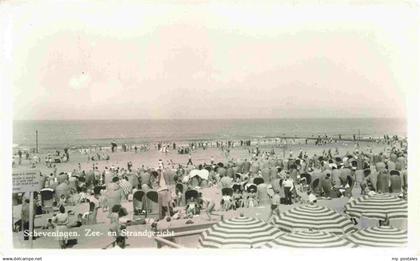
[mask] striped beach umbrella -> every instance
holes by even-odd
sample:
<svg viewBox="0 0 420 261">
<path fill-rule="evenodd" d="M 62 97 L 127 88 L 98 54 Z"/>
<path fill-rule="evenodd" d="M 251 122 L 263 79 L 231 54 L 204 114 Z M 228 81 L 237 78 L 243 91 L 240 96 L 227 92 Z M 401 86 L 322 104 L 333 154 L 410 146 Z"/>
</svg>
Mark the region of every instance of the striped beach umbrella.
<svg viewBox="0 0 420 261">
<path fill-rule="evenodd" d="M 276 228 L 258 219 L 243 216 L 225 220 L 224 220 L 212 226 L 201 234 L 199 240 L 200 247 L 211 248 L 255 248 L 274 239 L 283 234 L 283 233 Z"/>
<path fill-rule="evenodd" d="M 387 215 L 389 219 L 394 218 L 408 218 L 407 209 L 407 201 L 399 198 L 397 196 L 389 194 L 377 194 L 370 196 L 367 195 L 360 197 L 347 203 L 345 207 L 345 211 L 348 215 L 352 217 L 359 218 L 362 216 L 369 218 L 378 219 L 385 219 Z"/>
<path fill-rule="evenodd" d="M 348 247 L 356 247 L 356 244 L 353 243 L 336 235 L 327 232 L 319 231 L 297 231 L 292 233 L 287 233 L 278 237 L 278 238 L 263 245 L 262 248 L 277 248 L 281 247 L 304 248 L 325 248 Z"/>
<path fill-rule="evenodd" d="M 355 230 L 353 223 L 347 218 L 329 208 L 322 206 L 309 204 L 296 207 L 284 212 L 280 213 L 280 215 L 273 218 L 273 225 L 286 232 L 291 232 L 315 229 L 321 231 L 337 234 L 341 234 L 351 232 Z"/>
<path fill-rule="evenodd" d="M 402 247 L 406 246 L 407 242 L 407 231 L 396 228 L 389 226 L 382 226 L 380 227 L 372 227 L 365 229 L 357 231 L 358 232 L 351 233 L 346 236 L 347 240 L 351 242 L 361 246 L 376 247 Z"/>
</svg>

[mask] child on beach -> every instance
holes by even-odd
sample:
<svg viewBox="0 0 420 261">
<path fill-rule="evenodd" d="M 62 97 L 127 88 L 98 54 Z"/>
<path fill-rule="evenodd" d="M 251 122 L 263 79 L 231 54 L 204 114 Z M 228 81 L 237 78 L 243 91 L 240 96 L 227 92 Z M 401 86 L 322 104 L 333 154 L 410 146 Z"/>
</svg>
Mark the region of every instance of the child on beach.
<svg viewBox="0 0 420 261">
<path fill-rule="evenodd" d="M 280 207 L 279 209 L 280 201 L 280 196 L 279 191 L 276 191 L 274 195 L 272 196 L 271 201 L 271 210 L 269 216 L 267 220 L 267 223 L 271 222 L 273 215 L 275 215 L 279 216 L 280 214 Z"/>
<path fill-rule="evenodd" d="M 186 209 L 187 215 L 190 218 L 194 217 L 193 216 L 197 214 L 198 211 L 197 207 L 198 208 L 197 204 L 194 199 L 195 198 L 191 197 L 188 202 Z"/>
<path fill-rule="evenodd" d="M 256 197 L 256 194 L 254 190 L 251 190 L 251 191 L 248 196 L 247 205 L 248 208 L 256 207 L 258 204 Z"/>
<path fill-rule="evenodd" d="M 106 190 L 102 189 L 101 191 L 100 189 L 99 203 L 99 207 L 102 208 L 103 213 L 104 212 L 108 211 L 108 202 L 107 198 L 105 194 L 106 194 Z"/>
<path fill-rule="evenodd" d="M 223 210 L 226 211 L 230 210 L 231 209 L 233 205 L 232 198 L 230 195 L 224 195 L 222 196 L 221 205 Z"/>
</svg>

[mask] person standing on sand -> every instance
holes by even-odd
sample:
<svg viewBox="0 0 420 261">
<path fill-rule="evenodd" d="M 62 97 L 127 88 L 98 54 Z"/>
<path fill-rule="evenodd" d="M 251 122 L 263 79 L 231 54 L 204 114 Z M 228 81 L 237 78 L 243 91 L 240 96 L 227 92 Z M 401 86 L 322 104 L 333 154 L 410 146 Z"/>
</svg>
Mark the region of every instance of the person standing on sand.
<svg viewBox="0 0 420 261">
<path fill-rule="evenodd" d="M 201 202 L 202 209 L 205 209 L 206 213 L 207 217 L 208 215 L 208 220 L 210 221 L 212 220 L 211 217 L 213 210 L 214 212 L 215 205 L 214 201 L 211 200 L 211 199 L 203 197 L 202 192 L 199 192 L 199 197 L 201 201 Z"/>
<path fill-rule="evenodd" d="M 19 165 L 21 165 L 22 159 L 22 151 L 20 150 L 18 151 L 19 161 Z"/>
<path fill-rule="evenodd" d="M 21 212 L 21 219 L 22 229 L 24 236 L 24 240 L 28 240 L 30 234 L 33 234 L 33 229 L 34 225 L 32 228 L 32 231 L 29 231 L 30 215 L 30 200 L 27 198 L 25 198 L 22 205 Z M 34 207 L 32 218 L 33 222 L 35 218 L 36 209 Z"/>
<path fill-rule="evenodd" d="M 192 157 L 190 152 L 188 162 L 187 161 L 187 166 L 190 165 L 194 165 L 192 161 Z"/>
<path fill-rule="evenodd" d="M 62 249 L 66 248 L 67 242 L 67 236 L 63 235 L 59 235 L 65 233 L 67 229 L 67 225 L 69 221 L 69 219 L 68 215 L 65 210 L 65 208 L 62 204 L 59 209 L 59 213 L 55 216 L 52 218 L 52 222 L 56 224 L 57 235 L 58 234 L 59 234 L 58 239 L 60 248 L 62 248 Z"/>
<path fill-rule="evenodd" d="M 286 178 L 287 179 L 283 181 L 283 185 L 285 194 L 286 202 L 287 205 L 292 205 L 292 192 L 294 188 L 294 184 L 293 179 L 289 176 L 291 175 L 287 174 Z"/>
<path fill-rule="evenodd" d="M 267 223 L 271 222 L 271 220 L 274 214 L 275 215 L 280 216 L 280 207 L 279 209 L 280 201 L 280 196 L 279 191 L 275 191 L 275 194 L 272 196 L 271 201 L 271 210 L 269 216 L 267 220 Z"/>
</svg>

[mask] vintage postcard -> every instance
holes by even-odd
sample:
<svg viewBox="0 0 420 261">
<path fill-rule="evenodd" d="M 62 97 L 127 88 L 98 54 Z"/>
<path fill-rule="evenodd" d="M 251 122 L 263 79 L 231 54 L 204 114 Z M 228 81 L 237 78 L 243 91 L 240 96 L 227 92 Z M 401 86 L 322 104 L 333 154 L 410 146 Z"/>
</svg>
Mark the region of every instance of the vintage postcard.
<svg viewBox="0 0 420 261">
<path fill-rule="evenodd" d="M 415 187 L 418 158 L 417 140 L 416 89 L 418 82 L 418 4 L 414 1 L 166 1 L 12 1 L 0 1 L 2 107 L 2 181 L 3 185 L 1 241 L 4 247 L 3 260 L 40 260 L 48 253 L 94 253 L 103 256 L 110 250 L 122 254 L 135 250 L 169 251 L 194 249 L 196 254 L 205 253 L 210 248 L 257 253 L 277 253 L 290 254 L 323 249 L 325 253 L 344 253 L 350 259 L 354 253 L 382 253 L 390 260 L 417 260 L 419 205 Z"/>
</svg>

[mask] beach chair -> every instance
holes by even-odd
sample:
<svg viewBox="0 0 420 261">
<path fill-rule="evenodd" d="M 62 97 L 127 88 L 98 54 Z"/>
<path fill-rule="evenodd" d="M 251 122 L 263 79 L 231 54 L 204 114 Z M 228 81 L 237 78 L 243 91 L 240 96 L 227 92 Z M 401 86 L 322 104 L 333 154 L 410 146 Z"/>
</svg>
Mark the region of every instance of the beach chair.
<svg viewBox="0 0 420 261">
<path fill-rule="evenodd" d="M 311 184 L 311 190 L 315 193 L 313 194 L 319 195 L 320 191 L 320 180 L 321 179 L 317 178 L 313 180 Z"/>
<path fill-rule="evenodd" d="M 401 193 L 402 189 L 402 181 L 401 177 L 400 172 L 396 170 L 392 170 L 390 173 L 390 181 L 391 185 L 390 190 L 391 193 Z"/>
<path fill-rule="evenodd" d="M 233 188 L 222 188 L 222 199 L 220 203 L 222 209 L 226 211 L 230 209 L 236 207 L 234 206 L 233 191 L 234 193 Z"/>
<path fill-rule="evenodd" d="M 198 201 L 199 193 L 198 191 L 194 189 L 191 189 L 185 192 L 185 196 L 187 207 L 187 212 L 189 211 L 191 214 L 196 215 L 194 214 L 199 214 L 199 206 Z M 190 204 L 194 205 L 191 209 Z"/>
<path fill-rule="evenodd" d="M 258 186 L 260 184 L 264 183 L 264 179 L 261 177 L 256 177 L 255 179 L 254 177 L 253 183 Z"/>
<path fill-rule="evenodd" d="M 240 193 L 242 193 L 242 189 L 243 191 L 241 184 L 235 183 L 232 187 L 233 191 L 239 190 Z"/>
<path fill-rule="evenodd" d="M 235 179 L 238 178 L 241 180 L 239 181 L 243 181 L 244 179 L 244 175 L 240 173 L 236 173 L 235 175 Z"/>
<path fill-rule="evenodd" d="M 311 175 L 307 173 L 304 173 L 300 175 L 301 180 L 303 178 L 304 178 L 306 182 L 306 185 L 310 185 L 312 181 L 312 177 Z"/>
<path fill-rule="evenodd" d="M 194 198 L 192 199 L 196 200 L 198 199 L 198 194 L 199 194 L 197 190 L 193 189 L 189 189 L 191 190 L 187 190 L 185 193 L 185 198 L 188 199 Z"/>
<path fill-rule="evenodd" d="M 257 185 L 253 184 L 249 184 L 248 186 L 247 184 L 247 189 L 246 189 L 248 193 L 249 193 L 247 198 L 246 199 L 246 206 L 249 207 L 255 207 L 258 205 L 257 198 L 257 193 L 256 195 L 258 189 Z"/>
<path fill-rule="evenodd" d="M 48 214 L 52 209 L 53 211 L 54 197 L 54 190 L 50 188 L 44 188 L 43 190 L 42 188 L 40 192 L 41 196 L 41 202 L 44 212 L 45 210 Z"/>
<path fill-rule="evenodd" d="M 233 194 L 233 190 L 234 192 L 233 188 L 222 188 L 222 196 L 229 195 L 227 196 L 232 196 Z"/>
<path fill-rule="evenodd" d="M 193 187 L 194 188 L 199 186 L 200 182 L 200 178 L 197 176 L 193 176 L 195 177 L 190 178 L 189 182 L 191 187 Z"/>
<path fill-rule="evenodd" d="M 158 192 L 154 190 L 151 190 L 146 193 L 146 206 L 147 216 L 150 217 L 150 216 L 155 217 L 159 217 L 159 197 Z"/>
<path fill-rule="evenodd" d="M 248 184 L 246 189 L 248 193 L 257 192 L 257 185 L 253 184 Z"/>
<path fill-rule="evenodd" d="M 144 203 L 145 203 L 145 192 L 141 190 L 138 190 L 134 192 L 133 197 L 133 216 L 138 216 L 140 214 L 145 212 L 146 207 Z M 133 221 L 135 218 L 133 217 Z"/>
</svg>

